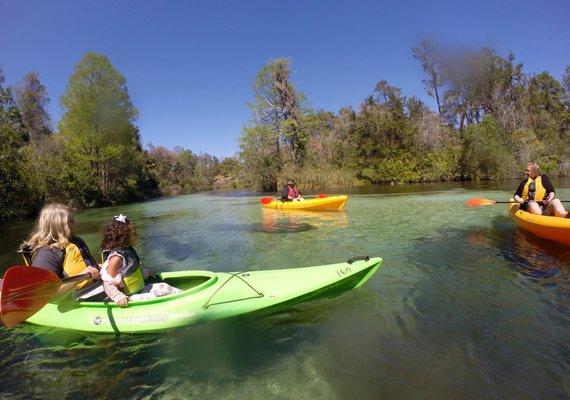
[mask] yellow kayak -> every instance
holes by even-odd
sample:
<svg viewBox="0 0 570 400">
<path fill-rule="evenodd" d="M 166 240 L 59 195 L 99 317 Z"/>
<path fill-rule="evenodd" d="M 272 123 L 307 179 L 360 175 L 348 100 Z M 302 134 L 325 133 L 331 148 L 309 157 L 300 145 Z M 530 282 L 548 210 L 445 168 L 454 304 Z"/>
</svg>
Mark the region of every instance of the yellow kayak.
<svg viewBox="0 0 570 400">
<path fill-rule="evenodd" d="M 511 218 L 516 222 L 518 226 L 540 237 L 568 245 L 570 245 L 570 219 L 558 217 L 539 215 L 519 210 L 519 203 L 513 203 L 508 205 L 508 211 Z"/>
<path fill-rule="evenodd" d="M 263 208 L 267 208 L 281 210 L 308 210 L 312 211 L 329 210 L 342 210 L 346 203 L 348 196 L 346 195 L 340 195 L 336 196 L 324 197 L 308 199 L 301 201 L 282 201 L 278 199 L 264 197 L 260 202 Z"/>
</svg>

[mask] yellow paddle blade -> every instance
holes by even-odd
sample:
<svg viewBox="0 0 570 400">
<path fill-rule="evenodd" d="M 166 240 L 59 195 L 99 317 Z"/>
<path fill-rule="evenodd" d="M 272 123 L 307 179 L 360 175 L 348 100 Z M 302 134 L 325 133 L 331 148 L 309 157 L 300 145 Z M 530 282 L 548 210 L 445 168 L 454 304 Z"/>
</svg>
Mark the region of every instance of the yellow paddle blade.
<svg viewBox="0 0 570 400">
<path fill-rule="evenodd" d="M 472 207 L 477 207 L 481 206 L 492 205 L 496 203 L 496 201 L 488 199 L 480 198 L 473 198 L 467 201 L 467 206 Z"/>
</svg>

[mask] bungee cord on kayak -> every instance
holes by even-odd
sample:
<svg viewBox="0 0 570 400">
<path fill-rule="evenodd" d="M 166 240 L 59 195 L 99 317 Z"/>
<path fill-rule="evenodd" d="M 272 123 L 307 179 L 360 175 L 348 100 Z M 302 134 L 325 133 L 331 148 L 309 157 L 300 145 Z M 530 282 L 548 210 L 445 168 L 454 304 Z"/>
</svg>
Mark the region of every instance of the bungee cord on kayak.
<svg viewBox="0 0 570 400">
<path fill-rule="evenodd" d="M 238 272 L 236 273 L 230 273 L 231 276 L 221 285 L 217 288 L 215 292 L 210 296 L 206 302 L 202 307 L 206 310 L 210 305 L 217 304 L 221 304 L 230 302 L 235 301 L 245 300 L 253 298 L 259 298 L 264 296 L 264 294 L 258 291 L 244 279 L 240 275 L 245 272 Z M 240 299 L 234 299 L 218 303 L 211 303 L 211 301 L 216 295 L 232 278 L 236 277 L 242 281 L 254 291 L 258 295 L 251 297 L 247 297 Z"/>
</svg>

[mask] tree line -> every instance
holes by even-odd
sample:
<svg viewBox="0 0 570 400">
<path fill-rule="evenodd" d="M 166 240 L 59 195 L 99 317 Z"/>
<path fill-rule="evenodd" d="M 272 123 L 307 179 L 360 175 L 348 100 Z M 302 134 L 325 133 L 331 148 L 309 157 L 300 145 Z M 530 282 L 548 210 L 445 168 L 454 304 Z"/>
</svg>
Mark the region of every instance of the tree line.
<svg viewBox="0 0 570 400">
<path fill-rule="evenodd" d="M 381 79 L 357 108 L 345 107 L 336 112 L 311 109 L 304 94 L 297 89 L 292 81 L 290 60 L 281 58 L 269 61 L 258 73 L 253 86 L 254 100 L 251 104 L 251 120 L 244 128 L 240 139 L 240 152 L 246 183 L 267 191 L 274 191 L 289 177 L 296 178 L 306 187 L 316 188 L 374 184 L 460 180 L 508 179 L 520 176 L 522 166 L 529 161 L 537 161 L 545 172 L 555 176 L 565 176 L 570 168 L 570 65 L 561 83 L 547 72 L 532 75 L 526 72 L 513 54 L 503 57 L 490 47 L 476 49 L 447 47 L 430 40 L 424 40 L 412 49 L 412 55 L 421 65 L 425 74 L 424 84 L 427 94 L 434 98 L 438 109 L 432 110 L 418 98 L 404 95 L 403 90 Z"/>
<path fill-rule="evenodd" d="M 104 55 L 88 53 L 78 62 L 60 99 L 63 115 L 54 128 L 46 109 L 49 99 L 38 73 L 32 72 L 12 87 L 6 85 L 0 71 L 0 222 L 33 215 L 45 202 L 60 201 L 78 207 L 94 207 L 210 189 L 218 182 L 232 186 L 252 187 L 265 191 L 275 191 L 287 178 L 294 178 L 305 188 L 347 187 L 357 185 L 458 180 L 506 179 L 520 176 L 521 167 L 530 160 L 537 161 L 545 172 L 555 176 L 565 176 L 570 168 L 570 65 L 561 82 L 547 72 L 528 74 L 512 53 L 503 58 L 492 48 L 451 48 L 425 39 L 411 50 L 425 73 L 424 83 L 427 94 L 434 98 L 437 109 L 432 110 L 418 98 L 405 95 L 401 89 L 381 79 L 357 108 L 344 107 L 336 112 L 313 109 L 304 94 L 296 88 L 291 78 L 291 61 L 285 58 L 272 59 L 260 69 L 253 83 L 253 100 L 250 104 L 251 116 L 240 134 L 238 155 L 221 160 L 209 154 L 197 154 L 181 147 L 169 149 L 151 144 L 144 149 L 136 123 L 138 112 L 130 99 L 125 79 Z"/>
<path fill-rule="evenodd" d="M 172 150 L 151 145 L 144 150 L 135 121 L 138 113 L 129 96 L 125 79 L 104 55 L 87 53 L 77 65 L 60 100 L 63 114 L 54 129 L 46 109 L 49 99 L 45 88 L 36 72 L 29 73 L 15 86 L 7 87 L 0 69 L 0 204 L 0 222 L 31 216 L 46 202 L 58 201 L 78 207 L 94 207 L 145 199 L 163 195 L 173 195 L 210 189 L 220 170 L 228 163 L 208 154 L 196 154 L 189 150 L 179 147 Z"/>
</svg>

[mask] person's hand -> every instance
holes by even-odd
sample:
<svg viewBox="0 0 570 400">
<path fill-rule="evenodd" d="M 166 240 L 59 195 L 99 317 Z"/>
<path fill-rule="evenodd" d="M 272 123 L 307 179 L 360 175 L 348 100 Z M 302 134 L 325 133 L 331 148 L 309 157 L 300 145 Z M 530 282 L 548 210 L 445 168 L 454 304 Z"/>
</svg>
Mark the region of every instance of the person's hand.
<svg viewBox="0 0 570 400">
<path fill-rule="evenodd" d="M 85 271 L 83 272 L 90 273 L 92 276 L 92 278 L 97 280 L 100 279 L 100 275 L 99 270 L 93 267 L 89 266 L 85 269 Z"/>
<path fill-rule="evenodd" d="M 524 203 L 524 199 L 520 197 L 517 197 L 516 200 L 518 203 L 522 205 Z"/>
<path fill-rule="evenodd" d="M 117 301 L 117 304 L 122 308 L 124 308 L 128 306 L 128 299 L 127 297 L 123 297 Z"/>
<path fill-rule="evenodd" d="M 542 203 L 543 207 L 546 207 L 544 208 L 548 207 L 548 206 L 550 202 L 548 199 L 543 199 L 545 200 L 541 200 L 543 201 L 539 203 Z"/>
</svg>

